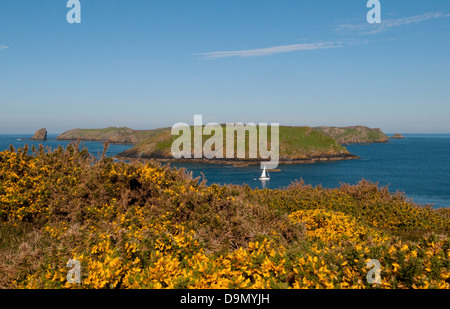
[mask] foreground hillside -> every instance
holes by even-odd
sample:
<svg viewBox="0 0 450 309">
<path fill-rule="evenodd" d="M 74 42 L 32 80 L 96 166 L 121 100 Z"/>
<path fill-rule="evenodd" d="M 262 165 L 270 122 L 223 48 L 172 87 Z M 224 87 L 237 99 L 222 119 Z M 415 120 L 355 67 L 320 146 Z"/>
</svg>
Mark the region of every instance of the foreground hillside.
<svg viewBox="0 0 450 309">
<path fill-rule="evenodd" d="M 290 163 L 312 162 L 318 160 L 329 160 L 352 159 L 357 157 L 348 152 L 348 150 L 335 141 L 332 137 L 328 136 L 309 127 L 301 127 L 279 126 L 279 157 L 281 162 Z M 158 133 L 127 150 L 119 154 L 118 157 L 133 158 L 172 159 L 171 148 L 172 143 L 179 136 L 171 136 L 171 128 L 163 129 Z M 226 145 L 226 139 L 225 126 L 223 126 L 223 145 Z M 246 144 L 247 158 L 249 158 L 248 153 L 248 137 L 246 137 Z M 193 128 L 192 131 L 191 153 L 193 153 Z M 203 144 L 210 137 L 208 136 L 203 136 Z M 221 161 L 235 161 L 227 158 Z M 270 127 L 268 133 L 268 138 L 270 142 Z M 225 156 L 226 146 L 221 150 L 223 150 Z M 240 159 L 240 161 L 252 161 L 250 160 Z M 259 164 L 260 159 L 254 160 Z M 205 160 L 205 162 L 210 162 L 213 160 Z"/>
<path fill-rule="evenodd" d="M 152 162 L 147 164 L 115 162 L 110 158 L 95 160 L 85 150 L 79 150 L 77 145 L 71 144 L 65 149 L 59 148 L 47 154 L 42 147 L 29 154 L 27 148 L 0 152 L 0 287 L 19 288 L 450 288 L 450 245 L 449 241 L 450 209 L 435 209 L 418 206 L 402 195 L 391 193 L 387 190 L 362 180 L 358 185 L 344 185 L 335 189 L 307 186 L 300 182 L 282 190 L 253 190 L 245 186 L 208 186 L 182 171 Z M 365 264 L 371 259 L 377 259 L 381 265 L 381 283 L 372 285 L 366 279 L 369 269 Z M 81 284 L 67 282 L 68 259 L 77 259 L 81 265 Z"/>
</svg>

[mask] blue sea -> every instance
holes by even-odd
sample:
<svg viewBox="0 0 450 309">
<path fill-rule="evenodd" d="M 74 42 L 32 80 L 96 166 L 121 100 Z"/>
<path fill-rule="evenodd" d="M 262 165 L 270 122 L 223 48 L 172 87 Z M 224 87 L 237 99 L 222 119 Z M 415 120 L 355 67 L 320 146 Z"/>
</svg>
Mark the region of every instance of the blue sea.
<svg viewBox="0 0 450 309">
<path fill-rule="evenodd" d="M 387 186 L 391 192 L 399 191 L 404 192 L 417 203 L 424 204 L 431 204 L 435 207 L 450 207 L 450 134 L 404 134 L 405 139 L 393 140 L 383 144 L 351 145 L 346 146 L 351 153 L 358 155 L 360 159 L 353 160 L 313 163 L 315 164 L 279 165 L 280 172 L 271 172 L 271 180 L 263 182 L 257 179 L 261 173 L 259 166 L 235 167 L 224 165 L 193 163 L 171 163 L 172 166 L 185 167 L 196 177 L 203 174 L 208 184 L 216 183 L 223 184 L 247 184 L 252 187 L 265 188 L 282 188 L 297 180 L 303 179 L 307 184 L 320 185 L 331 188 L 337 187 L 342 183 L 357 184 L 362 178 L 377 183 L 381 186 Z M 55 140 L 56 136 L 49 135 L 47 142 L 41 142 L 17 139 L 24 138 L 29 138 L 33 135 L 0 135 L 0 150 L 8 149 L 10 144 L 17 148 L 21 147 L 25 144 L 32 145 L 42 144 L 55 149 L 58 145 L 66 146 L 69 142 Z M 97 155 L 103 151 L 103 143 L 97 142 L 83 142 L 92 154 Z M 112 156 L 133 146 L 112 144 L 107 151 L 107 156 Z"/>
<path fill-rule="evenodd" d="M 60 145 L 65 148 L 72 141 L 62 141 L 56 140 L 57 135 L 52 135 L 48 134 L 47 141 L 33 141 L 29 140 L 34 134 L 10 134 L 8 135 L 0 135 L 0 151 L 8 149 L 12 145 L 17 149 L 27 144 L 31 150 L 32 145 L 34 145 L 38 148 L 41 143 L 45 147 L 49 147 L 52 149 L 56 149 Z M 104 147 L 104 143 L 98 142 L 84 141 L 86 142 L 81 142 L 80 146 L 85 146 L 89 151 L 89 152 L 95 156 L 99 156 L 102 154 Z M 106 155 L 109 156 L 113 156 L 119 153 L 132 147 L 134 145 L 113 144 L 109 144 L 109 146 Z"/>
</svg>

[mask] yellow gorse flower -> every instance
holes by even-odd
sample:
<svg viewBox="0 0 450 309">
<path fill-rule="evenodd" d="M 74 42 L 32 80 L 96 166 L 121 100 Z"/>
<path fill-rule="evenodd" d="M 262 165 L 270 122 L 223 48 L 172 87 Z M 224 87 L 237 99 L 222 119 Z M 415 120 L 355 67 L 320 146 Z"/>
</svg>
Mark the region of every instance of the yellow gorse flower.
<svg viewBox="0 0 450 309">
<path fill-rule="evenodd" d="M 296 185 L 284 190 L 264 190 L 200 184 L 181 171 L 151 162 L 147 164 L 115 162 L 111 159 L 91 160 L 87 154 L 74 148 L 58 149 L 50 153 L 40 150 L 29 156 L 24 150 L 0 152 L 0 222 L 17 226 L 32 224 L 43 244 L 41 264 L 29 270 L 23 269 L 11 281 L 12 287 L 39 288 L 252 288 L 262 289 L 271 288 L 450 288 L 449 260 L 450 256 L 448 236 L 426 235 L 412 241 L 400 238 L 397 234 L 417 229 L 443 231 L 449 226 L 448 211 L 419 208 L 404 200 L 363 182 L 357 187 L 346 186 L 334 189 Z M 366 263 L 375 258 L 381 263 L 381 284 L 373 285 L 366 280 L 369 270 Z M 81 266 L 81 284 L 67 283 L 68 259 L 78 260 Z"/>
</svg>

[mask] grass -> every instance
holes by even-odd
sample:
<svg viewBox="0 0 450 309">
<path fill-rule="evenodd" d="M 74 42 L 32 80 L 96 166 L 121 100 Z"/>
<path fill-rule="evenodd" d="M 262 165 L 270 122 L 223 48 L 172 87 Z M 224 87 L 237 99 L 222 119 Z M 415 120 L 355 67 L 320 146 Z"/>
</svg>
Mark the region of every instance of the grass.
<svg viewBox="0 0 450 309">
<path fill-rule="evenodd" d="M 307 127 L 300 127 L 280 126 L 279 131 L 279 140 L 280 158 L 291 159 L 303 159 L 318 156 L 349 154 L 348 150 L 344 147 L 340 145 L 331 137 Z M 152 158 L 163 157 L 167 158 L 171 157 L 171 148 L 173 141 L 179 136 L 172 136 L 170 133 L 171 128 L 165 128 L 155 135 L 143 141 L 132 148 L 119 155 L 135 157 L 139 154 L 139 157 L 148 158 Z M 246 133 L 245 144 L 246 158 L 249 158 L 249 133 Z M 223 145 L 226 145 L 226 126 L 222 126 Z M 194 144 L 194 129 L 191 125 L 191 147 L 193 150 Z M 267 131 L 269 146 L 271 138 L 271 129 L 269 126 Z M 202 144 L 211 137 L 203 134 L 202 139 Z M 237 156 L 237 143 L 235 138 L 234 148 L 235 150 L 235 159 Z M 259 127 L 257 127 L 257 134 L 259 134 Z M 224 158 L 225 156 L 226 146 L 224 148 Z"/>
</svg>

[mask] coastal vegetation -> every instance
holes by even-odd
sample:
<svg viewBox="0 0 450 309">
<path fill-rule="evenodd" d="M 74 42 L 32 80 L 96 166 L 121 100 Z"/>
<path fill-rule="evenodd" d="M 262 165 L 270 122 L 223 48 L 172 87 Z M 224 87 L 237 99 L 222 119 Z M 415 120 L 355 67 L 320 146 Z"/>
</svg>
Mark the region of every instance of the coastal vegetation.
<svg viewBox="0 0 450 309">
<path fill-rule="evenodd" d="M 7 288 L 277 288 L 285 289 L 312 288 L 433 288 L 450 289 L 450 208 L 435 209 L 428 205 L 417 205 L 405 195 L 363 180 L 355 185 L 343 184 L 333 190 L 305 185 L 301 180 L 282 190 L 252 189 L 247 186 L 207 184 L 205 180 L 195 179 L 183 169 L 176 169 L 154 161 L 125 163 L 104 156 L 96 158 L 78 144 L 74 143 L 47 152 L 44 147 L 15 149 L 0 152 L 0 287 Z M 79 260 L 81 267 L 81 283 L 70 283 L 67 278 L 69 259 Z M 381 264 L 381 282 L 371 284 L 366 279 L 370 270 L 366 263 L 376 258 Z"/>
</svg>

